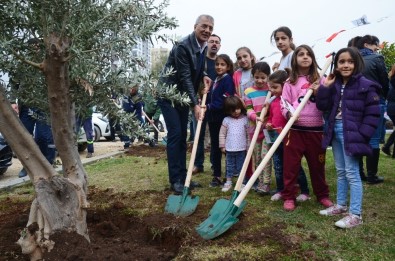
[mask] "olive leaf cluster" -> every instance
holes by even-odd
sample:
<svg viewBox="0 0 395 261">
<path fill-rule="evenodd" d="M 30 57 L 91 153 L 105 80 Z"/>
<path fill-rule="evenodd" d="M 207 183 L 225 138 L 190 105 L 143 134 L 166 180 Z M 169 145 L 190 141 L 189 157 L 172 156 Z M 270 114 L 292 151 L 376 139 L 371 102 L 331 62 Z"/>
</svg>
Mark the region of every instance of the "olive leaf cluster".
<svg viewBox="0 0 395 261">
<path fill-rule="evenodd" d="M 59 81 L 69 81 L 69 94 L 76 108 L 76 114 L 87 107 L 96 106 L 106 114 L 111 112 L 118 114 L 118 110 L 113 105 L 110 98 L 124 95 L 129 87 L 137 83 L 155 91 L 156 85 L 146 73 L 147 69 L 147 62 L 140 58 L 132 55 L 132 48 L 139 41 L 148 41 L 169 40 L 166 36 L 159 33 L 162 29 L 172 29 L 177 26 L 175 18 L 167 15 L 165 9 L 168 5 L 168 0 L 161 2 L 154 0 L 66 0 L 61 1 L 45 0 L 1 0 L 0 5 L 0 67 L 1 74 L 7 74 L 10 79 L 8 87 L 10 100 L 16 99 L 20 102 L 47 112 L 49 111 L 47 92 L 47 86 L 43 72 L 46 56 L 52 51 L 48 41 L 49 36 L 54 34 L 61 39 L 65 39 L 69 42 L 69 46 L 65 51 L 64 62 L 68 67 L 69 75 L 59 76 Z M 171 88 L 170 96 L 178 99 L 175 88 Z"/>
</svg>

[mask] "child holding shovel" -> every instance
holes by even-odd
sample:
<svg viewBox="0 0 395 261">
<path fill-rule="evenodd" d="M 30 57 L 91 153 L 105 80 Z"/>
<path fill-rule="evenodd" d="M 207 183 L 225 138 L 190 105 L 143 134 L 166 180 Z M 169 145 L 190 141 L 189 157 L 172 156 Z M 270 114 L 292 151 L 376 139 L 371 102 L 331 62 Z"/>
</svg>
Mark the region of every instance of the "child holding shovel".
<svg viewBox="0 0 395 261">
<path fill-rule="evenodd" d="M 287 121 L 281 113 L 281 98 L 283 87 L 291 72 L 290 68 L 285 68 L 285 70 L 277 70 L 269 76 L 268 82 L 270 90 L 274 99 L 270 103 L 268 120 L 265 127 L 268 131 L 275 130 L 279 133 L 286 125 Z M 272 201 L 277 201 L 283 198 L 282 197 L 281 193 L 284 188 L 283 175 L 283 142 L 279 146 L 273 155 L 273 162 L 276 180 L 276 184 L 277 188 L 275 194 L 271 198 Z M 298 177 L 298 183 L 300 187 L 301 193 L 296 199 L 296 201 L 303 201 L 297 198 L 304 198 L 306 201 L 309 197 L 309 191 L 305 174 L 303 168 L 300 169 L 300 174 Z"/>
<path fill-rule="evenodd" d="M 265 104 L 267 94 L 268 96 L 269 88 L 267 84 L 267 79 L 270 74 L 270 66 L 265 62 L 259 62 L 254 65 L 252 69 L 252 73 L 254 80 L 255 86 L 245 89 L 245 103 L 247 110 L 247 114 L 249 121 L 249 134 L 251 139 L 255 131 L 256 126 L 256 122 L 261 120 L 259 116 Z M 258 184 L 256 190 L 259 193 L 265 194 L 269 194 L 270 190 L 271 174 L 272 165 L 270 161 L 266 166 L 260 175 Z M 255 164 L 258 165 L 266 154 L 270 147 L 269 143 L 268 143 L 264 137 L 263 131 L 261 131 L 259 135 L 255 144 L 254 153 Z"/>
<path fill-rule="evenodd" d="M 246 156 L 246 152 L 248 145 L 247 134 L 248 120 L 246 116 L 246 110 L 241 99 L 236 96 L 231 96 L 224 99 L 224 111 L 227 116 L 223 120 L 219 136 L 219 146 L 222 152 L 226 154 L 226 182 L 222 189 L 223 193 L 229 191 L 232 187 L 232 177 L 239 175 L 243 165 Z"/>
<path fill-rule="evenodd" d="M 317 95 L 317 106 L 320 110 L 328 112 L 326 129 L 324 133 L 323 146 L 325 148 L 331 144 L 337 173 L 337 204 L 334 205 L 324 210 L 320 211 L 321 215 L 329 216 L 347 214 L 347 195 L 349 189 L 350 195 L 350 204 L 349 213 L 334 224 L 341 228 L 351 228 L 362 224 L 362 220 L 361 216 L 362 206 L 363 188 L 359 171 L 359 156 L 372 154 L 372 149 L 369 143 L 369 139 L 374 133 L 379 123 L 380 116 L 379 99 L 380 85 L 362 76 L 363 66 L 363 60 L 357 49 L 351 48 L 344 48 L 339 50 L 335 56 L 334 63 L 334 73 L 329 75 L 323 84 L 318 88 Z"/>
<path fill-rule="evenodd" d="M 302 158 L 304 155 L 308 164 L 313 190 L 319 203 L 328 208 L 333 205 L 329 197 L 329 189 L 325 179 L 325 149 L 321 148 L 321 144 L 323 133 L 323 113 L 317 109 L 315 101 L 315 96 L 312 95 L 301 112 L 297 120 L 293 124 L 284 140 L 284 162 L 286 162 L 283 167 L 284 188 L 282 195 L 284 202 L 283 208 L 287 211 L 293 211 L 295 208 L 295 201 L 298 188 L 297 182 Z M 308 45 L 301 45 L 295 49 L 294 53 L 291 60 L 291 74 L 288 82 L 284 84 L 282 96 L 286 103 L 282 103 L 282 115 L 288 119 L 292 116 L 292 108 L 296 109 L 299 105 L 310 88 L 314 89 L 319 86 L 320 76 L 318 72 L 318 67 L 313 50 Z M 289 107 L 284 105 L 289 103 Z"/>
</svg>

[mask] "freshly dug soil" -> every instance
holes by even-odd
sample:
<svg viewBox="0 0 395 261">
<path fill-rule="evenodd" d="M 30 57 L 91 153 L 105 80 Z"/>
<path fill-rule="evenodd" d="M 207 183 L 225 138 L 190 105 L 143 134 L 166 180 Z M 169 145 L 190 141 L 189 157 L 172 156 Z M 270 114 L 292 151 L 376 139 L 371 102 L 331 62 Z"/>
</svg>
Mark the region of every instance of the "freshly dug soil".
<svg viewBox="0 0 395 261">
<path fill-rule="evenodd" d="M 301 250 L 301 238 L 286 235 L 282 232 L 287 226 L 280 222 L 251 234 L 246 232 L 251 224 L 255 224 L 263 220 L 254 220 L 254 209 L 250 207 L 248 215 L 243 213 L 238 217 L 244 221 L 239 222 L 217 239 L 207 241 L 201 238 L 195 231 L 195 227 L 207 218 L 207 214 L 212 206 L 209 202 L 200 202 L 194 214 L 186 218 L 178 217 L 164 213 L 163 209 L 171 191 L 142 191 L 135 194 L 116 194 L 110 189 L 102 190 L 93 186 L 89 188 L 89 200 L 92 206 L 100 206 L 101 202 L 109 203 L 111 207 L 105 209 L 94 207 L 88 210 L 87 221 L 89 229 L 90 243 L 78 234 L 65 232 L 52 235 L 51 240 L 55 241 L 55 248 L 44 256 L 45 260 L 172 260 L 176 257 L 180 260 L 191 260 L 191 249 L 197 247 L 212 246 L 231 247 L 235 244 L 246 244 L 260 246 L 273 244 L 273 254 L 269 254 L 265 259 L 280 260 L 282 256 L 292 253 L 302 260 L 317 260 L 312 251 Z M 5 211 L 0 209 L 0 260 L 29 260 L 28 256 L 22 254 L 19 246 L 15 244 L 19 237 L 18 231 L 26 226 L 30 209 L 30 202 L 21 202 L 8 198 L 0 203 L 0 205 L 6 204 L 11 207 Z M 164 146 L 153 147 L 141 146 L 137 148 L 133 147 L 128 154 L 133 155 L 155 157 L 165 157 L 166 150 Z M 142 217 L 129 210 L 135 210 L 146 206 L 138 200 L 145 197 L 152 199 L 151 204 L 158 208 Z M 232 260 L 231 256 L 223 260 Z M 229 240 L 229 234 L 233 239 Z M 199 260 L 205 260 L 203 256 Z"/>
</svg>

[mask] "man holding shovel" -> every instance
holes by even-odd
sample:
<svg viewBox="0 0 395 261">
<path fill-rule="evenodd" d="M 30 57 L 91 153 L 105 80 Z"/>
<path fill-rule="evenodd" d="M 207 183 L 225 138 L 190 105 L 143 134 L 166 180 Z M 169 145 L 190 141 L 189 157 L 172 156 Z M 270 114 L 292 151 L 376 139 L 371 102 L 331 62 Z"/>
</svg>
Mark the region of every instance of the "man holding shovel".
<svg viewBox="0 0 395 261">
<path fill-rule="evenodd" d="M 203 79 L 206 84 L 211 84 L 211 79 L 205 75 L 204 70 L 205 59 L 207 50 L 207 42 L 212 33 L 214 24 L 214 19 L 209 15 L 200 15 L 197 19 L 192 33 L 175 44 L 171 52 L 165 65 L 164 72 L 171 68 L 176 72 L 174 74 L 163 76 L 159 81 L 159 86 L 165 86 L 176 85 L 177 89 L 182 93 L 187 93 L 191 101 L 194 113 L 197 119 L 203 118 L 203 113 L 198 102 L 197 91 Z M 158 99 L 158 104 L 160 107 L 168 130 L 167 149 L 169 180 L 172 190 L 177 194 L 182 194 L 186 177 L 187 130 L 189 106 L 182 105 L 175 103 L 173 106 L 171 101 L 164 99 Z M 191 181 L 190 188 L 192 189 L 200 184 Z"/>
</svg>

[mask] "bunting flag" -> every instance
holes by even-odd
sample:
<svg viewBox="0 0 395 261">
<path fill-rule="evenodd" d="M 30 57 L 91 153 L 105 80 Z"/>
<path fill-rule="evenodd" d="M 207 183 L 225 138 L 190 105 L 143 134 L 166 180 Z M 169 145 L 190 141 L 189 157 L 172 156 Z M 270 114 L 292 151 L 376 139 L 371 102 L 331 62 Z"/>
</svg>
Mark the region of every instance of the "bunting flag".
<svg viewBox="0 0 395 261">
<path fill-rule="evenodd" d="M 336 36 L 342 32 L 347 31 L 343 29 L 344 30 L 337 31 L 339 32 L 333 33 L 328 39 L 327 37 L 326 42 L 331 42 Z"/>
<path fill-rule="evenodd" d="M 364 15 L 360 18 L 352 21 L 352 24 L 357 27 L 360 26 L 367 25 L 365 24 L 370 24 L 367 19 L 367 17 L 368 16 Z"/>
<path fill-rule="evenodd" d="M 360 26 L 367 25 L 365 24 L 370 24 L 370 22 L 368 22 L 367 17 L 368 16 L 364 15 L 358 19 L 351 21 L 351 22 L 354 26 L 354 28 Z M 330 42 L 339 34 L 347 30 L 343 29 L 339 31 L 334 33 L 329 37 L 326 40 L 326 42 Z M 385 19 L 388 17 L 383 17 L 381 21 Z M 352 27 L 351 29 L 353 29 Z"/>
</svg>

